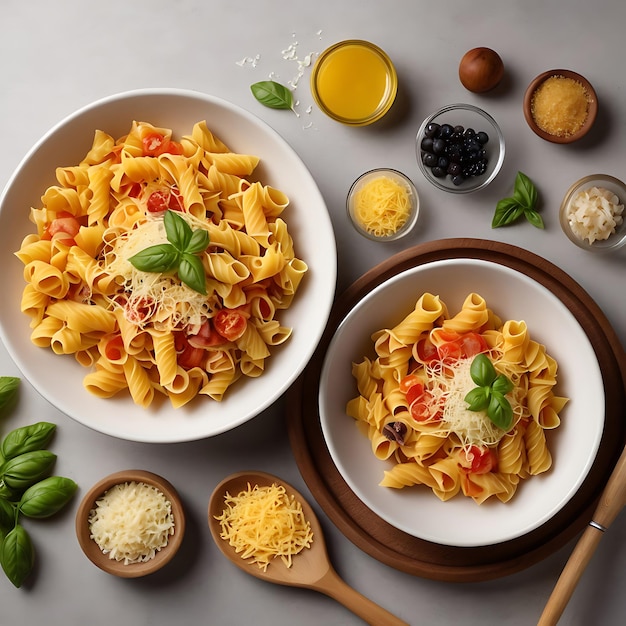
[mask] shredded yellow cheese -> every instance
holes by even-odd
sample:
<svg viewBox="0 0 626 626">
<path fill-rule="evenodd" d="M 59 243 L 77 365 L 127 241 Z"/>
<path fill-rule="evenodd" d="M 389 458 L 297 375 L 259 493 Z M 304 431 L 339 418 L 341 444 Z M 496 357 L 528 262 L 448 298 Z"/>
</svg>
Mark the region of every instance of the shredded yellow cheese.
<svg viewBox="0 0 626 626">
<path fill-rule="evenodd" d="M 167 545 L 170 535 L 174 535 L 174 521 L 170 503 L 159 489 L 145 483 L 132 481 L 114 486 L 95 502 L 95 508 L 91 510 L 88 519 L 91 537 L 105 554 L 112 560 L 123 561 L 125 565 L 148 561 L 154 557 L 156 553 Z"/>
<path fill-rule="evenodd" d="M 228 542 L 241 556 L 265 571 L 273 559 L 279 557 L 287 567 L 291 567 L 293 556 L 310 547 L 313 537 L 310 524 L 305 518 L 301 504 L 292 496 L 288 495 L 282 485 L 261 486 L 248 484 L 246 489 L 235 496 L 225 495 L 225 508 L 222 515 L 214 517 L 220 522 L 221 531 L 220 537 Z"/>
<path fill-rule="evenodd" d="M 396 233 L 407 221 L 410 215 L 411 206 L 410 189 L 402 183 L 387 176 L 379 176 L 368 181 L 356 192 L 354 200 L 354 216 L 366 231 L 378 237 L 385 237 Z"/>
</svg>

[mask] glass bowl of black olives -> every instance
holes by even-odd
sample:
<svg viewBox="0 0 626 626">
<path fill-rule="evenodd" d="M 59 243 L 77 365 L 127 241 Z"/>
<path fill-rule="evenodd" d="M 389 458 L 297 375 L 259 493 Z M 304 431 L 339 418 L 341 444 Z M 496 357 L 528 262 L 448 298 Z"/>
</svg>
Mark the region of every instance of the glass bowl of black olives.
<svg viewBox="0 0 626 626">
<path fill-rule="evenodd" d="M 468 104 L 452 104 L 442 108 L 429 116 L 422 123 L 416 137 L 416 148 L 418 164 L 426 179 L 439 189 L 453 193 L 469 193 L 485 188 L 496 176 L 500 170 L 504 160 L 505 148 L 504 136 L 496 121 L 487 113 L 478 107 Z"/>
</svg>

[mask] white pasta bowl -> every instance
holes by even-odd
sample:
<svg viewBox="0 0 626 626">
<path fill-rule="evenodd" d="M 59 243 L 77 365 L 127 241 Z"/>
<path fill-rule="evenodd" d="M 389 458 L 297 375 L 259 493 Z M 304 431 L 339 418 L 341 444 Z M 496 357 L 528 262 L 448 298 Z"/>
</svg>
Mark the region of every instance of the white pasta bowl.
<svg viewBox="0 0 626 626">
<path fill-rule="evenodd" d="M 544 286 L 514 269 L 493 262 L 477 259 L 450 259 L 426 263 L 400 273 L 384 282 L 367 294 L 343 319 L 329 345 L 322 368 L 319 395 L 321 428 L 332 459 L 342 477 L 360 500 L 383 520 L 412 536 L 439 544 L 460 547 L 490 546 L 523 536 L 550 520 L 574 496 L 589 472 L 599 448 L 605 420 L 604 388 L 600 368 L 589 338 L 577 320 L 560 299 Z M 443 502 L 425 485 L 415 485 L 399 489 L 379 486 L 385 472 L 396 464 L 392 459 L 379 459 L 374 455 L 370 439 L 357 428 L 355 420 L 345 412 L 348 401 L 359 395 L 352 372 L 352 363 L 376 357 L 371 337 L 377 330 L 393 328 L 414 309 L 417 300 L 425 292 L 440 296 L 451 315 L 459 311 L 467 295 L 473 292 L 481 295 L 491 310 L 502 320 L 525 321 L 532 340 L 544 345 L 548 354 L 556 359 L 559 366 L 554 394 L 570 399 L 560 413 L 561 425 L 546 434 L 548 447 L 552 455 L 552 466 L 548 471 L 522 480 L 516 492 L 507 503 L 491 497 L 480 505 L 461 493 Z"/>
<path fill-rule="evenodd" d="M 313 178 L 299 157 L 281 137 L 255 116 L 224 100 L 197 92 L 177 89 L 146 89 L 113 95 L 82 108 L 53 127 L 27 154 L 9 180 L 0 199 L 0 252 L 3 271 L 3 296 L 0 300 L 0 332 L 5 346 L 25 377 L 52 404 L 75 420 L 93 429 L 122 439 L 160 443 L 197 440 L 227 431 L 255 417 L 279 398 L 305 367 L 319 342 L 330 312 L 336 284 L 336 249 L 333 229 L 325 203 Z M 50 349 L 36 347 L 31 341 L 30 319 L 19 310 L 24 285 L 23 266 L 15 254 L 27 234 L 35 232 L 29 217 L 31 207 L 41 207 L 41 195 L 51 185 L 58 184 L 54 175 L 57 167 L 77 165 L 91 148 L 96 130 L 102 130 L 117 140 L 128 133 L 133 121 L 145 121 L 157 127 L 172 129 L 174 137 L 190 133 L 195 123 L 205 121 L 210 130 L 233 152 L 258 156 L 260 161 L 250 178 L 280 190 L 289 197 L 289 205 L 282 215 L 293 241 L 296 254 L 309 267 L 290 306 L 281 313 L 280 324 L 294 330 L 286 342 L 273 348 L 261 375 L 255 378 L 243 377 L 231 387 L 220 403 L 203 395 L 175 410 L 166 398 L 145 408 L 139 407 L 125 391 L 105 400 L 90 394 L 83 386 L 83 380 L 89 369 L 80 365 L 72 356 L 54 354 Z"/>
</svg>

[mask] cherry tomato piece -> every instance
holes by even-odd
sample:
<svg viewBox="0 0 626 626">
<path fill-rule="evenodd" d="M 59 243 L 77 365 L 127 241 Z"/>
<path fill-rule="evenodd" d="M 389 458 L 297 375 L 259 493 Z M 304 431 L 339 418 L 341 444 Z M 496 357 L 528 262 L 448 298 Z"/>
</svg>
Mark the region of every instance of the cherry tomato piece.
<svg viewBox="0 0 626 626">
<path fill-rule="evenodd" d="M 495 452 L 489 448 L 485 448 L 474 445 L 472 445 L 466 453 L 466 458 L 470 465 L 471 466 L 464 468 L 468 473 L 481 474 L 487 473 L 495 469 L 497 464 L 497 457 Z"/>
<path fill-rule="evenodd" d="M 233 309 L 220 309 L 213 319 L 215 329 L 221 336 L 230 341 L 234 341 L 243 336 L 247 326 L 247 318 L 240 312 Z"/>
<path fill-rule="evenodd" d="M 429 338 L 425 338 L 418 341 L 417 346 L 417 355 L 420 362 L 425 363 L 429 363 L 437 359 L 439 355 L 438 356 L 437 348 Z"/>
</svg>

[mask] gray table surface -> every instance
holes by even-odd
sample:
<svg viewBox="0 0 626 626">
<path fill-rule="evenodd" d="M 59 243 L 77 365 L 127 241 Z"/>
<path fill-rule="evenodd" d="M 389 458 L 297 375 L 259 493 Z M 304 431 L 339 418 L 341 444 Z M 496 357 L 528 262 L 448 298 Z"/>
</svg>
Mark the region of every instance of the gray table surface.
<svg viewBox="0 0 626 626">
<path fill-rule="evenodd" d="M 313 173 L 327 204 L 338 239 L 339 291 L 387 256 L 413 245 L 445 237 L 482 237 L 521 246 L 550 260 L 572 275 L 600 305 L 624 344 L 626 337 L 624 261 L 626 250 L 607 256 L 587 255 L 568 242 L 558 226 L 557 211 L 564 192 L 578 177 L 600 172 L 626 178 L 626 82 L 624 64 L 626 5 L 621 0 L 433 1 L 396 0 L 292 1 L 110 0 L 98 3 L 84 0 L 3 0 L 1 7 L 0 76 L 3 85 L 0 100 L 0 185 L 4 185 L 23 156 L 45 131 L 76 109 L 107 95 L 141 87 L 186 87 L 225 98 L 251 111 L 277 130 L 293 147 Z M 360 620 L 334 601 L 311 591 L 274 586 L 248 576 L 224 560 L 211 539 L 206 524 L 206 506 L 211 489 L 227 474 L 249 466 L 275 473 L 310 494 L 298 470 L 282 426 L 286 407 L 283 399 L 243 427 L 209 440 L 166 446 L 125 442 L 94 432 L 60 413 L 24 381 L 19 407 L 1 426 L 2 432 L 41 418 L 59 424 L 54 450 L 59 456 L 56 472 L 75 478 L 84 492 L 102 476 L 126 467 L 141 467 L 165 475 L 181 492 L 188 514 L 188 530 L 182 555 L 172 567 L 146 579 L 124 580 L 105 575 L 84 557 L 74 535 L 74 515 L 79 498 L 61 515 L 32 529 L 38 558 L 33 584 L 17 590 L 0 575 L 0 624 L 77 624 L 135 626 L 162 624 L 359 624 Z M 520 573 L 485 583 L 445 583 L 411 576 L 374 560 L 341 534 L 311 497 L 324 525 L 333 562 L 346 582 L 412 624 L 534 624 L 537 620 L 574 543 Z M 300 116 L 264 108 L 253 100 L 248 85 L 271 76 L 285 83 L 298 75 L 298 62 L 284 58 L 291 49 L 300 61 L 347 37 L 375 41 L 390 54 L 399 72 L 400 94 L 391 117 L 370 128 L 345 128 L 326 118 L 314 105 L 308 87 L 309 67 L 296 88 Z M 428 185 L 415 165 L 414 137 L 421 120 L 437 107 L 459 100 L 485 107 L 500 122 L 508 143 L 502 174 L 488 190 L 471 196 L 449 196 Z M 535 75 L 550 68 L 573 69 L 588 77 L 597 90 L 601 111 L 592 136 L 576 145 L 560 146 L 542 141 L 527 128 L 520 108 L 526 86 Z M 382 166 L 397 168 L 413 178 L 422 199 L 422 216 L 414 233 L 399 243 L 382 245 L 366 241 L 353 231 L 345 215 L 345 195 L 352 181 L 365 170 Z M 626 616 L 626 519 L 621 515 L 606 534 L 561 620 L 562 625 L 621 624 Z M 495 231 L 489 226 L 496 200 L 508 194 L 518 169 L 532 176 L 540 190 L 547 229 L 542 233 L 525 224 Z M 507 67 L 505 82 L 493 93 L 481 96 L 468 93 L 457 80 L 457 64 L 465 51 L 476 46 L 490 46 L 500 53 Z M 0 347 L 1 375 L 21 375 L 4 349 Z"/>
</svg>

